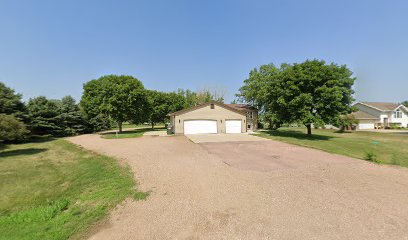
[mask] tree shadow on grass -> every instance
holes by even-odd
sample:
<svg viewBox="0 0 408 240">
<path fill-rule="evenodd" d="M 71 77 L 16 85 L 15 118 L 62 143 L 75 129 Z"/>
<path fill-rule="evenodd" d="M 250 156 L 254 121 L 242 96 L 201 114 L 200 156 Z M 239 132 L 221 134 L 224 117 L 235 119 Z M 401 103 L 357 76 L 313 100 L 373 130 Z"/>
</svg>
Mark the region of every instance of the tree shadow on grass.
<svg viewBox="0 0 408 240">
<path fill-rule="evenodd" d="M 0 152 L 0 158 L 3 157 L 8 157 L 26 155 L 31 155 L 40 153 L 49 150 L 45 148 L 27 148 L 25 149 L 20 149 L 4 151 Z"/>
<path fill-rule="evenodd" d="M 268 130 L 270 131 L 266 131 L 266 133 L 272 136 L 275 136 L 289 138 L 294 138 L 304 140 L 318 141 L 323 140 L 329 140 L 333 138 L 338 138 L 334 136 L 321 135 L 312 133 L 312 136 L 309 136 L 305 133 L 299 131 L 293 130 L 283 130 L 285 131 L 277 130 Z"/>
</svg>

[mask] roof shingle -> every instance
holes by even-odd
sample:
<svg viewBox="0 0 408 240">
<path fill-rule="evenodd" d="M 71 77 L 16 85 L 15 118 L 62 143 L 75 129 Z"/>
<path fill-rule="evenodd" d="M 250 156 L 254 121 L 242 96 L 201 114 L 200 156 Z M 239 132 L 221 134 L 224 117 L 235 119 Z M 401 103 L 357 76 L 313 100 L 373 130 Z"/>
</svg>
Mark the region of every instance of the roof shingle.
<svg viewBox="0 0 408 240">
<path fill-rule="evenodd" d="M 395 109 L 399 106 L 399 104 L 387 102 L 360 102 L 363 104 L 379 109 L 385 111 L 391 111 Z"/>
</svg>

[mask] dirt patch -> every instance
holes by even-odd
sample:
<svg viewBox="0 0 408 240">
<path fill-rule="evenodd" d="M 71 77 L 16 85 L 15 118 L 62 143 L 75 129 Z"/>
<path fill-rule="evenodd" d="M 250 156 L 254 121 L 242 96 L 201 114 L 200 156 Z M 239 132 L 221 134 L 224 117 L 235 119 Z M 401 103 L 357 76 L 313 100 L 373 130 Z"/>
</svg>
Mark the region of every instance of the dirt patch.
<svg viewBox="0 0 408 240">
<path fill-rule="evenodd" d="M 69 140 L 88 149 L 125 160 L 135 173 L 141 191 L 152 191 L 147 201 L 127 201 L 112 212 L 109 217 L 109 223 L 99 230 L 91 239 L 408 239 L 406 232 L 408 225 L 408 172 L 405 168 L 384 166 L 273 141 L 251 142 L 194 144 L 182 136 L 170 137 L 145 137 L 134 139 L 119 139 L 112 141 L 102 139 L 95 135 L 85 135 L 72 138 Z"/>
</svg>

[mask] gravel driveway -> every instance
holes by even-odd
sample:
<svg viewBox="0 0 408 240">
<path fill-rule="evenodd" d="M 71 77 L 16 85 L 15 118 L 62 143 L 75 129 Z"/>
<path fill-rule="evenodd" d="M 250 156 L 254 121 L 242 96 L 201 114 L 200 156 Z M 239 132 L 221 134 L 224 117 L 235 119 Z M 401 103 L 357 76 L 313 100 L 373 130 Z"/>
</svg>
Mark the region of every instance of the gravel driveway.
<svg viewBox="0 0 408 240">
<path fill-rule="evenodd" d="M 136 202 L 130 200 L 119 206 L 111 213 L 106 223 L 96 228 L 91 239 L 347 239 L 408 239 L 408 169 L 390 166 L 383 166 L 274 141 L 194 144 L 183 136 L 167 137 L 145 137 L 134 139 L 102 139 L 97 135 L 82 135 L 68 140 L 91 150 L 115 157 L 129 164 L 140 184 L 139 189 L 152 192 L 147 200 Z"/>
</svg>

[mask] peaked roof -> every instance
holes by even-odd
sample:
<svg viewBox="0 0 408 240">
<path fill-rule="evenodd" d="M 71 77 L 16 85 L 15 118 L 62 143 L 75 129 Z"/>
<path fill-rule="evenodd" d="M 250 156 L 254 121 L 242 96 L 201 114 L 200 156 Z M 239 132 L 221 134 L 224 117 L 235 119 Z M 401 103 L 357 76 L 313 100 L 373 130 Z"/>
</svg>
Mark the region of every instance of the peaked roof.
<svg viewBox="0 0 408 240">
<path fill-rule="evenodd" d="M 374 116 L 363 111 L 360 110 L 351 114 L 357 119 L 379 119 L 378 117 Z"/>
<path fill-rule="evenodd" d="M 251 110 L 256 110 L 256 108 L 250 105 L 246 104 L 226 104 L 226 105 L 237 109 L 238 110 L 242 111 Z"/>
<path fill-rule="evenodd" d="M 213 101 L 211 102 L 205 103 L 189 108 L 178 111 L 168 114 L 168 116 L 175 116 L 179 115 L 202 108 L 208 106 L 212 104 L 219 106 L 234 112 L 244 115 L 246 115 L 247 114 L 243 111 L 237 109 L 226 104 L 221 103 L 219 102 Z"/>
<path fill-rule="evenodd" d="M 399 104 L 387 102 L 358 102 L 360 103 L 379 110 L 384 111 L 392 111 L 399 107 L 401 105 Z"/>
</svg>

